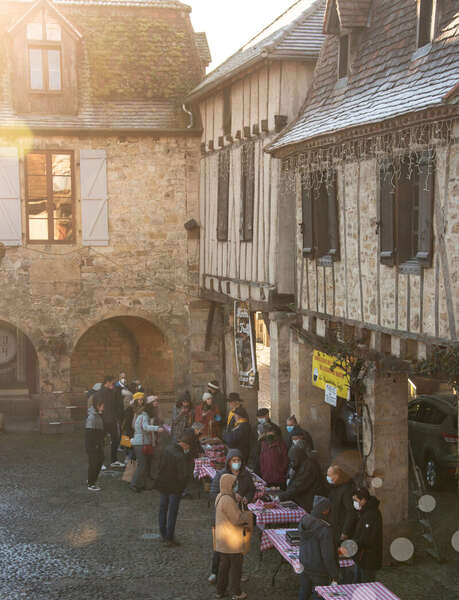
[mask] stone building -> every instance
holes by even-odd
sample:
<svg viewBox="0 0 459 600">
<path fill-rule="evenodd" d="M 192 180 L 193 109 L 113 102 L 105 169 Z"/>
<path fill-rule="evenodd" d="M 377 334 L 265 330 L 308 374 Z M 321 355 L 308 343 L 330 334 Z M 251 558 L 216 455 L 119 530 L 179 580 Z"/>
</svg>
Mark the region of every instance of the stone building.
<svg viewBox="0 0 459 600">
<path fill-rule="evenodd" d="M 326 38 L 306 103 L 298 119 L 268 148 L 272 155 L 282 160 L 290 200 L 296 207 L 296 242 L 297 324 L 291 328 L 291 407 L 314 431 L 322 458 L 328 455 L 330 435 L 330 408 L 324 401 L 324 392 L 313 385 L 312 351 L 331 341 L 354 344 L 373 363 L 365 383 L 363 431 L 367 476 L 381 485 L 374 493 L 385 500 L 382 505 L 386 524 L 390 526 L 406 516 L 408 503 L 407 378 L 411 362 L 429 356 L 438 347 L 457 343 L 459 283 L 459 171 L 457 103 L 459 51 L 457 4 L 453 1 L 437 2 L 402 0 L 361 1 L 327 0 L 324 27 Z"/>
<path fill-rule="evenodd" d="M 190 8 L 176 0 L 63 0 L 30 2 L 22 0 L 8 0 L 0 4 L 0 277 L 3 285 L 0 297 L 0 412 L 12 415 L 40 415 L 42 428 L 61 428 L 75 419 L 74 409 L 83 392 L 108 373 L 117 374 L 121 368 L 169 401 L 182 389 L 201 389 L 210 376 L 220 376 L 221 369 L 216 348 L 204 345 L 208 303 L 198 298 L 199 232 L 192 224 L 200 219 L 198 205 L 200 134 L 183 102 L 186 95 L 203 78 L 210 56 L 204 34 L 194 34 L 189 17 Z"/>
<path fill-rule="evenodd" d="M 201 144 L 200 207 L 201 240 L 200 257 L 200 283 L 201 297 L 212 301 L 225 316 L 224 354 L 227 390 L 240 392 L 252 416 L 257 407 L 257 386 L 239 388 L 239 374 L 236 369 L 233 312 L 234 301 L 244 301 L 253 317 L 255 310 L 263 313 L 271 335 L 271 408 L 275 422 L 286 420 L 289 403 L 289 328 L 290 305 L 294 300 L 294 253 L 292 243 L 296 227 L 293 208 L 279 189 L 279 162 L 263 151 L 288 122 L 295 118 L 305 99 L 323 39 L 322 26 L 325 3 L 319 0 L 311 4 L 307 2 L 299 2 L 208 75 L 188 96 L 188 101 L 199 111 L 203 128 Z"/>
</svg>

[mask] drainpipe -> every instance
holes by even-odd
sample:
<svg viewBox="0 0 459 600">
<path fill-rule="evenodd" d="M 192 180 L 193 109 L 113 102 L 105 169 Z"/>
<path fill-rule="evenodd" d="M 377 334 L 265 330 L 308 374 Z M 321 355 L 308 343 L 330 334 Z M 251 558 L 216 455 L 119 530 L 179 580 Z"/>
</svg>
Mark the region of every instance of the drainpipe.
<svg viewBox="0 0 459 600">
<path fill-rule="evenodd" d="M 194 119 L 192 111 L 191 111 L 187 109 L 185 104 L 182 105 L 182 110 L 189 115 L 190 122 L 189 123 L 187 126 L 188 129 L 193 127 L 194 125 Z"/>
</svg>

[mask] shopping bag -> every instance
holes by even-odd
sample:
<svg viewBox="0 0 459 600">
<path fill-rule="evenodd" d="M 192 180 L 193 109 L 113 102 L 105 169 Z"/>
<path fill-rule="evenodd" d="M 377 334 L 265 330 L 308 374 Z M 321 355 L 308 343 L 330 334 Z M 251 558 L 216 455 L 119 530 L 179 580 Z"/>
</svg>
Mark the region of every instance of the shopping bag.
<svg viewBox="0 0 459 600">
<path fill-rule="evenodd" d="M 131 460 L 126 466 L 125 468 L 121 479 L 126 482 L 129 483 L 131 482 L 133 476 L 136 469 L 136 462 Z"/>
</svg>

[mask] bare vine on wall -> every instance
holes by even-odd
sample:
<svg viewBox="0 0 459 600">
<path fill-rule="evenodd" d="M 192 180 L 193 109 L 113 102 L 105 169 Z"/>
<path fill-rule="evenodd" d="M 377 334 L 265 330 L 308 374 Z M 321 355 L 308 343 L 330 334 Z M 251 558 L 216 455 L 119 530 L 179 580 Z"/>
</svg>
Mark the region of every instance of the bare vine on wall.
<svg viewBox="0 0 459 600">
<path fill-rule="evenodd" d="M 459 382 L 459 343 L 454 343 L 447 346 L 434 346 L 426 359 L 417 362 L 414 368 L 413 374 L 417 375 L 446 381 L 452 390 L 457 393 Z"/>
</svg>

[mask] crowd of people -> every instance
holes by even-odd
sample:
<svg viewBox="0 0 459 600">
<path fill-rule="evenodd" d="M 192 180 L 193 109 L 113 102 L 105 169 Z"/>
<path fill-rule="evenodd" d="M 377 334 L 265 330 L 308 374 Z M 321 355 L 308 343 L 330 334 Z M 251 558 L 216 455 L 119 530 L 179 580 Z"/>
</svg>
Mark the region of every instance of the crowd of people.
<svg viewBox="0 0 459 600">
<path fill-rule="evenodd" d="M 271 498 L 274 502 L 293 501 L 307 512 L 299 524 L 300 560 L 304 568 L 300 576 L 299 600 L 317 598 L 313 587 L 339 581 L 345 583 L 374 581 L 376 572 L 382 564 L 382 521 L 377 499 L 364 487 L 358 488 L 350 477 L 338 465 L 331 465 L 324 476 L 315 455 L 313 439 L 292 414 L 286 421 L 284 431 L 272 421 L 267 408 L 259 408 L 256 414 L 257 423 L 252 427 L 242 399 L 237 393 L 230 393 L 226 399 L 217 381 L 210 381 L 205 392 L 195 406 L 189 392 L 182 393 L 174 404 L 171 426 L 165 425 L 158 396 L 146 392 L 138 378 L 129 383 L 124 372 L 117 378 L 108 375 L 88 392 L 88 413 L 85 430 L 85 444 L 88 457 L 88 491 L 99 492 L 98 477 L 101 469 L 131 467 L 129 489 L 136 493 L 155 488 L 160 494 L 158 521 L 161 539 L 166 546 L 173 547 L 181 545 L 174 534 L 181 499 L 191 496 L 191 484 L 195 459 L 203 454 L 202 440 L 220 438 L 227 447 L 226 461 L 211 482 L 210 495 L 215 507 L 213 531 L 214 544 L 209 582 L 216 584 L 216 598 L 225 598 L 228 589 L 233 600 L 242 600 L 248 596 L 241 589 L 243 556 L 249 551 L 254 522 L 253 514 L 247 507 L 255 498 L 255 486 L 249 466 L 265 481 L 267 488 L 276 490 Z M 339 569 L 339 558 L 350 555 L 345 540 L 352 540 L 355 548 L 353 569 Z M 105 442 L 110 437 L 110 457 L 105 466 Z M 170 434 L 170 443 L 158 445 L 162 433 Z M 120 447 L 124 450 L 124 460 L 120 461 L 118 455 Z"/>
</svg>

